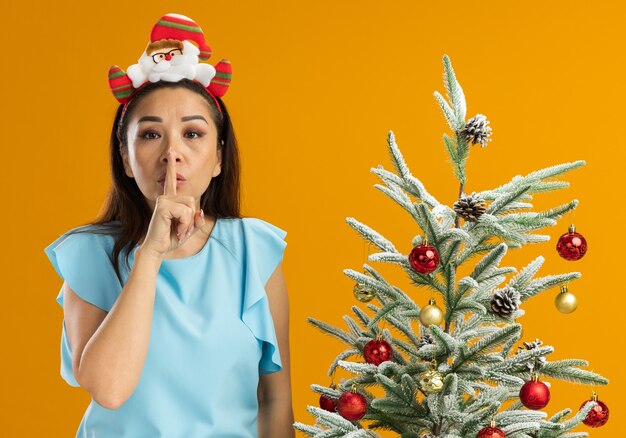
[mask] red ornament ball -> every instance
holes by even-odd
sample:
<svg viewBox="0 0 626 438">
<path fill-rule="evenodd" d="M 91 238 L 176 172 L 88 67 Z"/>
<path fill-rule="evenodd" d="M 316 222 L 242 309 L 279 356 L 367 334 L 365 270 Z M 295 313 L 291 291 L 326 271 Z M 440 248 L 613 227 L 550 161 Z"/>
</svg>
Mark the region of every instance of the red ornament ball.
<svg viewBox="0 0 626 438">
<path fill-rule="evenodd" d="M 322 394 L 320 397 L 319 404 L 321 408 L 330 412 L 336 412 L 337 404 L 335 400 Z"/>
<path fill-rule="evenodd" d="M 530 409 L 536 410 L 544 408 L 548 403 L 550 399 L 550 392 L 548 386 L 543 382 L 536 380 L 532 380 L 527 382 L 521 387 L 519 395 L 520 399 L 524 405 Z"/>
<path fill-rule="evenodd" d="M 428 245 L 418 245 L 413 248 L 409 256 L 409 262 L 413 270 L 422 274 L 427 274 L 435 271 L 440 261 L 440 257 L 435 247 Z"/>
<path fill-rule="evenodd" d="M 337 405 L 337 412 L 344 418 L 351 421 L 355 421 L 361 419 L 366 414 L 367 408 L 367 400 L 362 394 L 349 391 L 342 394 L 339 399 Z"/>
<path fill-rule="evenodd" d="M 583 423 L 591 427 L 597 428 L 604 425 L 608 421 L 609 417 L 609 410 L 606 404 L 596 399 L 597 405 L 593 408 L 591 410 L 583 421 Z M 588 400 L 581 405 L 581 409 L 590 401 Z"/>
<path fill-rule="evenodd" d="M 380 339 L 381 340 L 375 339 L 368 342 L 364 347 L 363 355 L 367 363 L 378 365 L 383 362 L 391 360 L 393 356 L 393 351 L 392 347 L 386 340 Z"/>
<path fill-rule="evenodd" d="M 478 438 L 506 438 L 506 434 L 500 429 L 494 426 L 490 426 L 482 429 L 478 432 L 477 437 Z"/>
<path fill-rule="evenodd" d="M 556 246 L 557 251 L 562 258 L 569 261 L 575 261 L 581 259 L 585 254 L 587 250 L 587 242 L 582 234 L 575 232 L 574 226 L 571 226 L 568 233 L 563 234 L 559 239 Z"/>
</svg>

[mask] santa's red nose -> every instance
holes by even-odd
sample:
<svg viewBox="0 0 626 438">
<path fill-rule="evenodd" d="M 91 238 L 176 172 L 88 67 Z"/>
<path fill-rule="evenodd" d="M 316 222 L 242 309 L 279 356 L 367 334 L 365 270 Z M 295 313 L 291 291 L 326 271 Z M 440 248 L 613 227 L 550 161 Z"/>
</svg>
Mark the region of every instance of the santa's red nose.
<svg viewBox="0 0 626 438">
<path fill-rule="evenodd" d="M 167 54 L 165 57 L 165 59 L 169 61 L 170 59 L 171 61 L 171 55 Z"/>
</svg>

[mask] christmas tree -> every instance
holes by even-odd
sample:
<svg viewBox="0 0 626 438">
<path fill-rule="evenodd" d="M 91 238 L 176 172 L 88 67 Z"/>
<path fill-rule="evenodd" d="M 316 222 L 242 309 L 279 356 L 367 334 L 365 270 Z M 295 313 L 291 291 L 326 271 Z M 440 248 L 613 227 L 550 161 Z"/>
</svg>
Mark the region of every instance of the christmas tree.
<svg viewBox="0 0 626 438">
<path fill-rule="evenodd" d="M 565 214 L 577 207 L 577 200 L 540 212 L 531 211 L 533 195 L 568 187 L 568 182 L 552 179 L 585 164 L 583 160 L 561 164 L 520 176 L 497 188 L 465 194 L 466 165 L 471 147 L 485 147 L 492 140 L 488 118 L 480 113 L 466 121 L 466 101 L 448 56 L 443 56 L 446 98 L 436 91 L 434 95 L 453 134 L 442 137 L 460 187 L 458 199 L 453 206 L 441 204 L 410 171 L 390 131 L 387 142 L 395 173 L 378 166 L 370 170 L 384 182 L 374 186 L 402 207 L 419 227 L 410 255 L 399 252 L 392 242 L 370 227 L 349 216 L 345 221 L 368 243 L 381 250 L 369 256 L 368 261 L 396 264 L 407 274 L 412 285 L 430 290 L 432 299 L 422 308 L 409 295 L 390 283 L 374 268 L 363 263 L 363 273 L 347 268 L 343 273 L 355 282 L 354 295 L 374 313 L 369 315 L 357 306 L 351 307 L 358 321 L 345 314 L 348 332 L 310 317 L 309 323 L 349 346 L 334 359 L 327 374 L 332 377 L 338 366 L 355 375 L 329 387 L 313 384 L 310 389 L 320 394 L 320 407 L 308 406 L 308 411 L 317 418 L 314 426 L 296 422 L 293 427 L 311 437 L 377 437 L 375 430 L 390 430 L 404 437 L 506 437 L 513 438 L 584 437 L 588 433 L 571 431 L 582 422 L 595 428 L 608 421 L 608 408 L 594 395 L 580 406 L 575 414 L 567 408 L 549 418 L 543 410 L 550 398 L 548 378 L 589 385 L 606 385 L 609 381 L 600 375 L 580 368 L 589 365 L 584 359 L 547 360 L 554 349 L 538 340 L 523 343 L 518 318 L 524 314 L 521 304 L 542 292 L 560 286 L 555 305 L 565 314 L 575 310 L 576 297 L 567 290 L 567 283 L 582 276 L 577 272 L 536 277 L 544 259 L 541 255 L 520 270 L 500 265 L 508 249 L 548 240 L 550 236 L 532 233 L 553 224 Z M 558 254 L 570 261 L 584 257 L 587 241 L 571 227 L 557 243 Z M 384 388 L 384 397 L 376 398 L 367 388 Z M 398 334 L 394 337 L 386 325 L 394 327 Z M 413 328 L 412 323 L 418 323 L 419 334 Z M 370 303 L 376 298 L 381 306 Z"/>
</svg>

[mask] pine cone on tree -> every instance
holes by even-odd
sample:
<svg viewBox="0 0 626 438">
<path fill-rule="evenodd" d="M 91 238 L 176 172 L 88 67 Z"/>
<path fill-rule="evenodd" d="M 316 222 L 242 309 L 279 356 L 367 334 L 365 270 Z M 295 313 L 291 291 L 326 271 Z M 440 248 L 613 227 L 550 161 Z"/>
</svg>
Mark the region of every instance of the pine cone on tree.
<svg viewBox="0 0 626 438">
<path fill-rule="evenodd" d="M 506 318 L 513 314 L 518 309 L 521 302 L 519 292 L 509 286 L 507 286 L 502 289 L 496 291 L 491 300 L 491 308 L 493 312 L 502 317 Z"/>
<path fill-rule="evenodd" d="M 539 357 L 534 360 L 530 360 L 524 364 L 529 370 L 530 374 L 538 370 L 546 363 L 546 359 L 543 357 Z M 534 340 L 536 341 L 530 342 L 523 342 L 523 347 L 518 345 L 518 349 L 515 354 L 518 354 L 522 351 L 532 350 L 539 347 L 543 343 L 538 339 Z"/>
<path fill-rule="evenodd" d="M 478 220 L 485 212 L 485 201 L 477 196 L 475 192 L 472 192 L 472 194 L 468 196 L 463 196 L 454 203 L 453 207 L 456 214 L 464 219 L 464 220 L 474 222 Z"/>
<path fill-rule="evenodd" d="M 543 343 L 538 339 L 536 337 L 536 340 L 532 342 L 523 342 L 523 347 L 519 346 L 518 349 L 523 350 L 530 350 L 536 348 L 538 348 Z"/>
<path fill-rule="evenodd" d="M 460 134 L 465 141 L 472 144 L 480 143 L 481 147 L 485 147 L 490 140 L 491 131 L 492 131 L 488 121 L 485 116 L 481 114 L 477 114 L 477 115 L 468 120 L 465 126 L 460 130 Z"/>
<path fill-rule="evenodd" d="M 434 343 L 434 339 L 431 334 L 427 333 L 426 333 L 419 339 L 419 343 L 417 346 L 418 350 L 424 346 L 427 345 L 432 344 Z"/>
</svg>

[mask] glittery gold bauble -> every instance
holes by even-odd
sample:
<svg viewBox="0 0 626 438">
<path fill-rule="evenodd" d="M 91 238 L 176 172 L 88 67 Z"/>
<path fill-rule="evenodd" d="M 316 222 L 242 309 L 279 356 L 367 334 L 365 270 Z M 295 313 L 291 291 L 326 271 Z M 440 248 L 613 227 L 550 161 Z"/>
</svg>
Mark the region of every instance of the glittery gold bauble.
<svg viewBox="0 0 626 438">
<path fill-rule="evenodd" d="M 419 374 L 419 379 L 418 383 L 419 387 L 424 393 L 429 394 L 433 394 L 437 393 L 441 391 L 443 387 L 443 375 L 439 371 L 435 370 L 429 370 L 423 372 Z"/>
<path fill-rule="evenodd" d="M 567 314 L 571 313 L 576 310 L 577 306 L 577 299 L 575 295 L 568 291 L 567 286 L 561 286 L 561 292 L 556 296 L 555 303 L 558 310 L 563 313 Z"/>
<path fill-rule="evenodd" d="M 444 316 L 442 311 L 436 304 L 435 300 L 431 298 L 428 305 L 424 306 L 421 310 L 419 316 L 420 321 L 423 325 L 427 327 L 431 325 L 440 325 L 443 321 Z"/>
<path fill-rule="evenodd" d="M 357 283 L 355 286 L 353 291 L 355 296 L 359 301 L 364 302 L 368 302 L 372 300 L 375 296 L 375 291 L 367 286 Z"/>
</svg>

